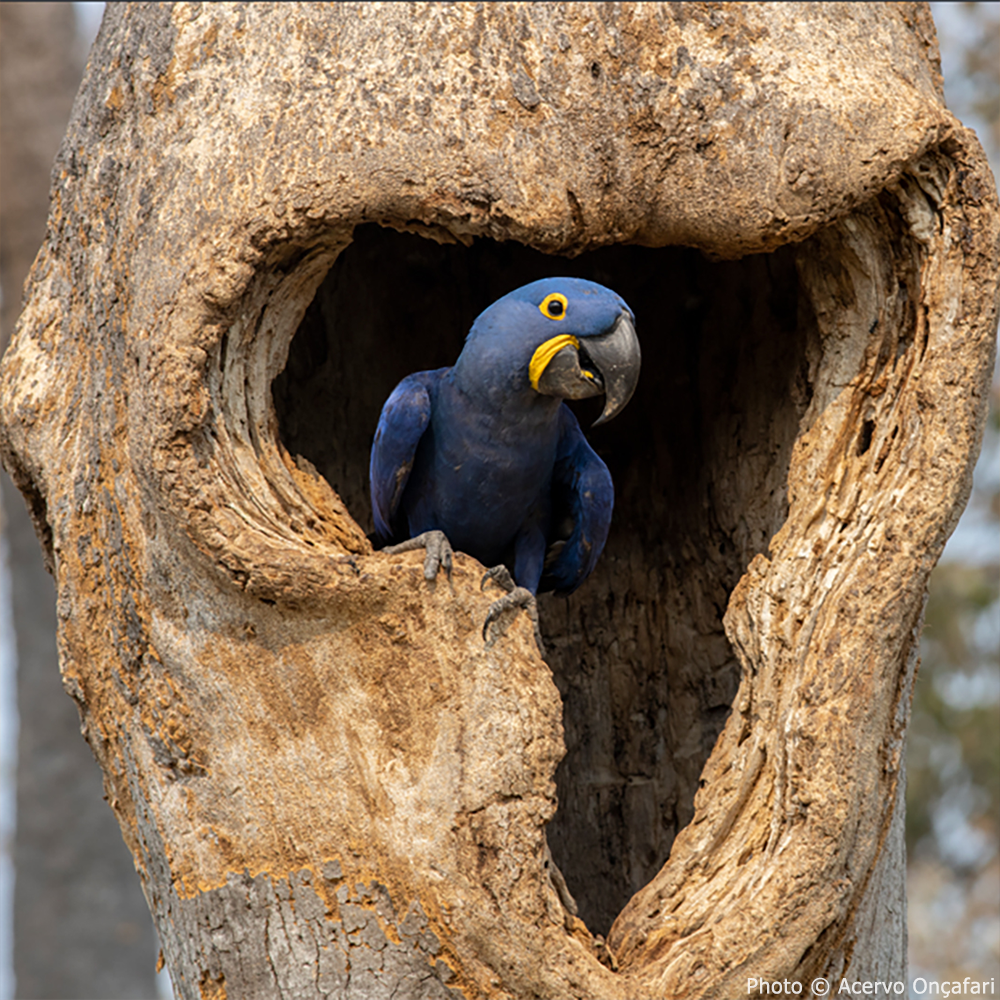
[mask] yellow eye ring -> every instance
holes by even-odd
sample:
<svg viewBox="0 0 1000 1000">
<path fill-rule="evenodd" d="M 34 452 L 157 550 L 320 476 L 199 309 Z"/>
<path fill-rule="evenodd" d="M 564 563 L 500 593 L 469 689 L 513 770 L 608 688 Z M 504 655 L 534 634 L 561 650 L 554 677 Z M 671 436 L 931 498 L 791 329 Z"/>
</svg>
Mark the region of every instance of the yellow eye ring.
<svg viewBox="0 0 1000 1000">
<path fill-rule="evenodd" d="M 568 306 L 568 301 L 566 297 L 560 293 L 551 293 L 543 299 L 539 306 L 539 308 L 543 315 L 552 320 L 564 320 Z"/>
</svg>

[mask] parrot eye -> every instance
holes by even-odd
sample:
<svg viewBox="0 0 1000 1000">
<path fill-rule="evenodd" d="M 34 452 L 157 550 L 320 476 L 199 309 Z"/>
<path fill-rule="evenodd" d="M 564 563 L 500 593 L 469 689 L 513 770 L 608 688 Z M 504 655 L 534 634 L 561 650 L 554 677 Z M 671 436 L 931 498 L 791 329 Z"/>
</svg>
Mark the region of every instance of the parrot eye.
<svg viewBox="0 0 1000 1000">
<path fill-rule="evenodd" d="M 567 297 L 559 293 L 553 293 L 549 295 L 540 303 L 539 308 L 543 315 L 550 319 L 559 320 L 564 319 L 568 303 Z"/>
</svg>

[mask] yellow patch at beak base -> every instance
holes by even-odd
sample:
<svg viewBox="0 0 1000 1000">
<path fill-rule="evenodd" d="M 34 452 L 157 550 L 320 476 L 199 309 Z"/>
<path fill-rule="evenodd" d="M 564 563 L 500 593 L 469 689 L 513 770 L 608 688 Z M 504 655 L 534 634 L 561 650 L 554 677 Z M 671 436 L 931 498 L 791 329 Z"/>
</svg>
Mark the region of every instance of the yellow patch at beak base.
<svg viewBox="0 0 1000 1000">
<path fill-rule="evenodd" d="M 532 357 L 529 366 L 529 380 L 533 389 L 538 390 L 539 381 L 547 366 L 557 354 L 567 346 L 579 347 L 579 340 L 571 334 L 561 334 L 544 342 L 537 348 Z"/>
</svg>

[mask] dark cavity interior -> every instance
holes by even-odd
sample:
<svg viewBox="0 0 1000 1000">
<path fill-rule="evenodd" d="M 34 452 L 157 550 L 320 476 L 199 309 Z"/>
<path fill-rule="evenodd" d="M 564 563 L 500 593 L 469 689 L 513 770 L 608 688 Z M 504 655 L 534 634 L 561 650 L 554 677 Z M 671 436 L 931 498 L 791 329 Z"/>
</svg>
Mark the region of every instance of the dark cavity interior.
<svg viewBox="0 0 1000 1000">
<path fill-rule="evenodd" d="M 382 404 L 398 380 L 411 372 L 453 364 L 475 315 L 506 291 L 538 278 L 559 274 L 586 277 L 618 290 L 635 312 L 644 366 L 636 394 L 621 416 L 587 434 L 615 478 L 616 508 L 608 545 L 594 575 L 568 600 L 545 595 L 539 602 L 551 669 L 563 697 L 567 755 L 558 771 L 559 812 L 548 829 L 551 849 L 591 931 L 604 934 L 627 901 L 666 862 L 676 833 L 690 821 L 700 773 L 730 710 L 741 672 L 721 623 L 730 593 L 754 555 L 763 552 L 787 514 L 785 488 L 790 452 L 810 397 L 806 348 L 816 327 L 805 295 L 799 293 L 794 247 L 733 262 L 712 262 L 688 248 L 608 247 L 570 259 L 545 255 L 517 244 L 478 240 L 470 247 L 443 244 L 369 224 L 362 226 L 321 285 L 291 345 L 287 367 L 272 386 L 281 437 L 289 452 L 310 459 L 369 533 L 372 526 L 367 477 L 369 449 Z M 577 411 L 586 427 L 600 411 L 601 400 L 587 400 Z"/>
</svg>

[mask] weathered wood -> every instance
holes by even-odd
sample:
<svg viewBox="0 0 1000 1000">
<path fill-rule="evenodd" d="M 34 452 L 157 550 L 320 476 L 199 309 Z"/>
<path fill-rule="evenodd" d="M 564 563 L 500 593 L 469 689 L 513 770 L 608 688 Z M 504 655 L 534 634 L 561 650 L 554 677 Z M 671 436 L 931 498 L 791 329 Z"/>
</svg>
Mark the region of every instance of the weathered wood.
<svg viewBox="0 0 1000 1000">
<path fill-rule="evenodd" d="M 981 431 L 996 319 L 997 201 L 979 146 L 942 105 L 933 29 L 925 5 L 195 5 L 111 8 L 60 159 L 50 225 L 16 340 L 2 367 L 4 460 L 33 504 L 60 586 L 62 673 L 78 700 L 181 996 L 729 996 L 745 994 L 747 977 L 903 975 L 901 760 L 926 578 L 966 498 Z M 377 408 L 400 374 L 450 362 L 473 314 L 522 279 L 556 271 L 589 275 L 617 288 L 637 312 L 644 377 L 626 413 L 592 435 L 617 481 L 616 522 L 598 573 L 573 599 L 542 602 L 551 672 L 521 620 L 495 648 L 483 649 L 478 564 L 460 555 L 452 582 L 424 583 L 418 556 L 372 553 L 364 475 Z M 546 871 L 545 830 L 584 920 L 568 916 Z"/>
</svg>

